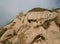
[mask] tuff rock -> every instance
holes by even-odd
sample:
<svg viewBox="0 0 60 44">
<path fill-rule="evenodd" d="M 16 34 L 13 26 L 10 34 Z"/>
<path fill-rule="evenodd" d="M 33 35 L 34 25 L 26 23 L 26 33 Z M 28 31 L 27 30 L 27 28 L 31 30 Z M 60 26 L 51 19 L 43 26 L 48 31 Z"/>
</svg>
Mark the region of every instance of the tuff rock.
<svg viewBox="0 0 60 44">
<path fill-rule="evenodd" d="M 8 24 L 9 25 L 4 26 L 3 30 L 1 28 L 0 33 L 2 33 L 1 37 L 0 38 L 0 44 L 60 44 L 60 24 L 59 26 L 60 22 L 60 19 L 59 18 L 60 14 L 59 13 L 60 11 L 58 12 L 59 9 L 53 10 L 55 11 L 51 10 L 53 11 L 49 10 L 40 8 L 35 8 L 26 13 L 26 15 L 24 15 L 21 11 L 19 14 L 13 21 Z M 6 31 L 3 32 L 4 29 Z"/>
</svg>

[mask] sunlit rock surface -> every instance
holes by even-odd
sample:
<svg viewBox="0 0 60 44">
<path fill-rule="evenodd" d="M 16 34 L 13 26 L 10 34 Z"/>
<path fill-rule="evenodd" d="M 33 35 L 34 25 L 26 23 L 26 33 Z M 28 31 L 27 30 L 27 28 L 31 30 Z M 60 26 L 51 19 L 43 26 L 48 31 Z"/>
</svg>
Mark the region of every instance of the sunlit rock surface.
<svg viewBox="0 0 60 44">
<path fill-rule="evenodd" d="M 23 12 L 20 12 L 18 16 L 16 16 L 16 17 L 13 21 L 8 24 L 9 25 L 3 26 L 5 27 L 0 30 L 0 44 L 60 44 L 60 16 L 59 18 L 60 14 L 60 10 L 59 12 L 60 9 L 57 9 L 53 11 L 54 10 L 49 10 L 41 8 L 35 8 L 31 10 L 26 13 L 26 15 L 23 14 Z"/>
</svg>

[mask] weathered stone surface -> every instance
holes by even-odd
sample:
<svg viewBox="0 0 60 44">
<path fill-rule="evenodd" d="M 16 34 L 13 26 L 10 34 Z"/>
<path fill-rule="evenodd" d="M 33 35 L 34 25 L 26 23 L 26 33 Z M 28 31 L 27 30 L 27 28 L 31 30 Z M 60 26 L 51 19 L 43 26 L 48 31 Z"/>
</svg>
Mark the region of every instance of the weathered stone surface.
<svg viewBox="0 0 60 44">
<path fill-rule="evenodd" d="M 46 10 L 42 9 L 44 10 L 42 11 L 37 8 L 35 8 L 36 10 L 35 11 L 31 11 L 26 14 L 28 15 L 21 15 L 24 13 L 19 13 L 19 14 L 11 23 L 4 27 L 5 28 L 8 30 L 4 32 L 4 33 L 0 38 L 0 44 L 60 44 L 60 26 L 59 28 L 60 25 L 57 24 L 60 24 L 59 14 L 57 12 L 53 11 Z M 41 9 L 41 8 L 40 7 L 40 9 Z M 34 9 L 33 8 L 33 10 L 34 10 Z"/>
</svg>

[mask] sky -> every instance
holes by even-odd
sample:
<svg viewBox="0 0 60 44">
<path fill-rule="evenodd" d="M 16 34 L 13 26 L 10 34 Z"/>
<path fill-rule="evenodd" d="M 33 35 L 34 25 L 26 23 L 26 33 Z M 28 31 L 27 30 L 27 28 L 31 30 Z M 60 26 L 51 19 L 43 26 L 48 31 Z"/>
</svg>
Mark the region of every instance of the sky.
<svg viewBox="0 0 60 44">
<path fill-rule="evenodd" d="M 0 27 L 2 27 L 12 21 L 20 11 L 24 11 L 22 12 L 27 13 L 27 11 L 28 11 L 33 8 L 37 8 L 37 7 L 50 9 L 55 8 L 59 8 L 60 6 L 60 0 L 0 0 Z"/>
</svg>

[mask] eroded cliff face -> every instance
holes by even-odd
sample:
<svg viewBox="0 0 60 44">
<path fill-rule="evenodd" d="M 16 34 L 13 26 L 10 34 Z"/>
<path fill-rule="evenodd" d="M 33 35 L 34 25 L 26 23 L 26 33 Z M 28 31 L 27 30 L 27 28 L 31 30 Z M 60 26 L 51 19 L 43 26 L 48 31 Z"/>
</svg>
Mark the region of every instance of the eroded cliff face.
<svg viewBox="0 0 60 44">
<path fill-rule="evenodd" d="M 60 17 L 59 17 L 60 15 L 59 15 L 60 13 L 57 12 L 56 11 L 49 11 L 50 10 L 42 9 L 40 8 L 40 10 L 38 8 L 32 9 L 33 11 L 29 11 L 26 15 L 23 15 L 22 11 L 21 13 L 19 13 L 19 15 L 9 24 L 7 26 L 4 27 L 5 30 L 6 30 L 1 36 L 0 38 L 0 44 L 60 44 Z M 3 30 L 1 31 L 1 34 Z M 7 30 L 6 29 L 7 29 Z"/>
</svg>

